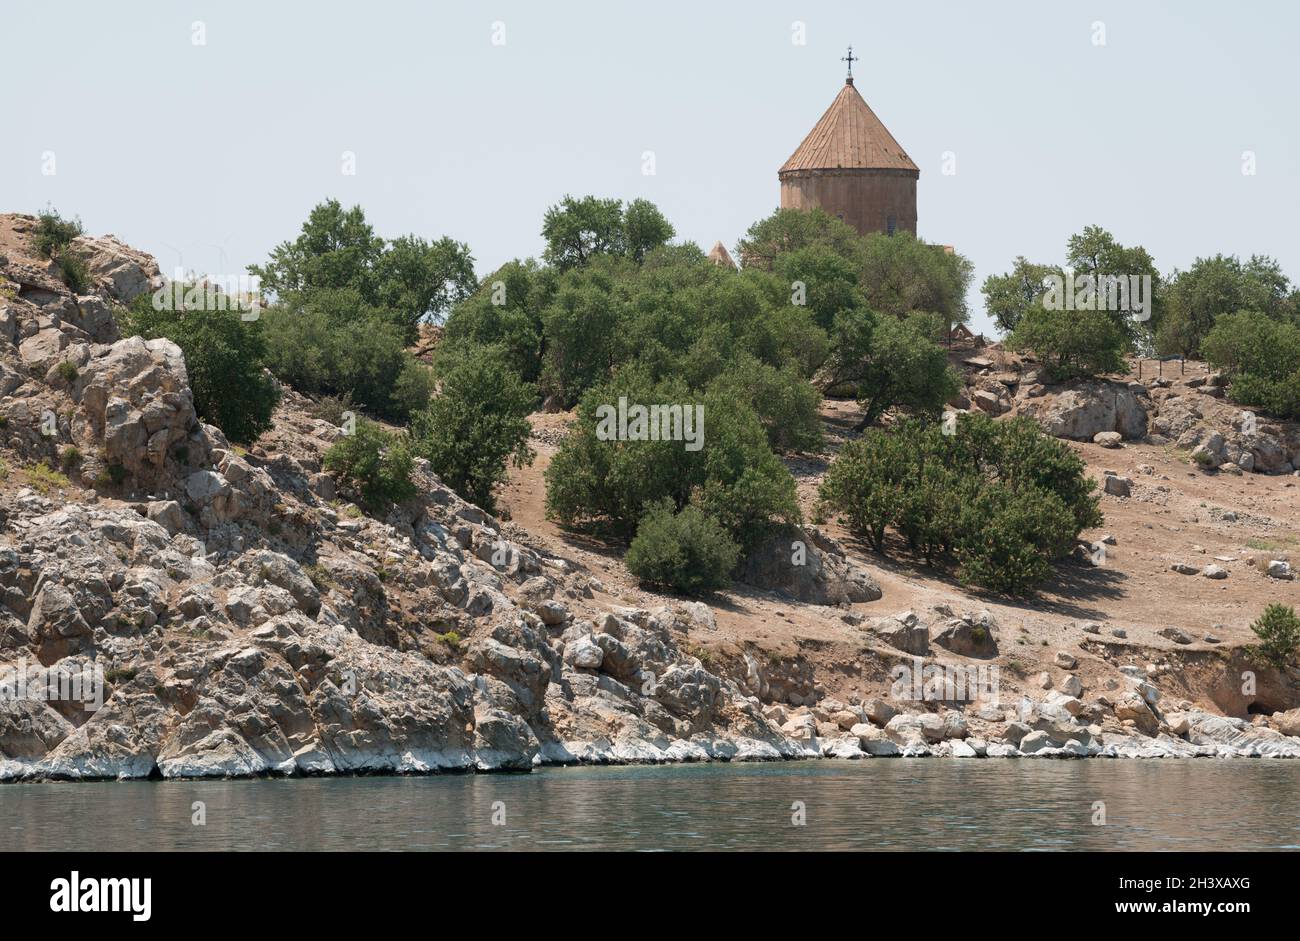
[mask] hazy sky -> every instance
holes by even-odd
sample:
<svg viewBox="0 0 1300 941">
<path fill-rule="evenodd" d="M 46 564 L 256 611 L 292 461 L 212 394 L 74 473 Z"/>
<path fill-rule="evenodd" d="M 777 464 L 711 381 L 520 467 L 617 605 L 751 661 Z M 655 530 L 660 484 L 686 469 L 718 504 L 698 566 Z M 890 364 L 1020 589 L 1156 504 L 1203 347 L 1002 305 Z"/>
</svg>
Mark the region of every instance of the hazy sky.
<svg viewBox="0 0 1300 941">
<path fill-rule="evenodd" d="M 541 214 L 565 193 L 651 199 L 688 240 L 732 246 L 750 224 L 778 206 L 778 169 L 836 95 L 843 81 L 845 45 L 854 44 L 856 86 L 920 168 L 919 236 L 958 247 L 977 267 L 970 297 L 976 327 L 989 329 L 977 287 L 986 275 L 1007 270 L 1016 255 L 1060 262 L 1068 235 L 1093 222 L 1149 249 L 1164 272 L 1213 252 L 1273 254 L 1293 279 L 1300 279 L 1300 111 L 1295 46 L 1300 34 L 1300 3 L 874 2 L 381 2 L 0 2 L 7 93 L 0 135 L 0 211 L 36 211 L 48 204 L 155 254 L 168 275 L 176 265 L 215 275 L 237 274 L 296 231 L 312 206 L 328 196 L 362 205 L 379 235 L 451 236 L 470 243 L 481 276 L 509 258 L 539 253 Z M 942 174 L 944 152 L 955 154 L 955 175 Z M 642 174 L 644 152 L 654 152 L 655 175 Z M 1245 151 L 1254 152 L 1255 175 L 1242 174 Z M 355 154 L 355 175 L 344 174 L 344 152 Z"/>
</svg>

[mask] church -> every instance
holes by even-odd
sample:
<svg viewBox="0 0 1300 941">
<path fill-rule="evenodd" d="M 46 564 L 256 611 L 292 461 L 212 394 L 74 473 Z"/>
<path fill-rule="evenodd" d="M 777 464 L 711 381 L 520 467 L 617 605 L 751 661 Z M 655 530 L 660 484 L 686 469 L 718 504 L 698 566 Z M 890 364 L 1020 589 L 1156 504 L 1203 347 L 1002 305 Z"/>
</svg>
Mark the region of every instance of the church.
<svg viewBox="0 0 1300 941">
<path fill-rule="evenodd" d="M 818 207 L 852 225 L 860 234 L 883 233 L 891 235 L 899 229 L 917 233 L 917 184 L 919 169 L 857 91 L 852 74 L 853 54 L 849 47 L 846 84 L 810 132 L 778 172 L 781 208 L 806 210 Z"/>
</svg>

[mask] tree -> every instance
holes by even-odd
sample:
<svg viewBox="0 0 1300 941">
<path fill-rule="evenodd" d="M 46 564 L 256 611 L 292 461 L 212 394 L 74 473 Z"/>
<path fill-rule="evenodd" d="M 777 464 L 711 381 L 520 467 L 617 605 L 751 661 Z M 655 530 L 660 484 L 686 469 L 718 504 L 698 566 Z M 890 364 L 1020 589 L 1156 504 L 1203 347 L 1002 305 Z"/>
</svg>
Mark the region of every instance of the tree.
<svg viewBox="0 0 1300 941">
<path fill-rule="evenodd" d="M 986 311 L 1003 333 L 1011 333 L 1029 310 L 1042 308 L 1045 291 L 1044 280 L 1051 274 L 1061 275 L 1059 270 L 1047 265 L 1031 263 L 1022 256 L 1018 256 L 1011 272 L 1001 275 L 988 275 L 982 286 Z"/>
<path fill-rule="evenodd" d="M 709 387 L 748 404 L 759 418 L 766 431 L 769 444 L 775 451 L 819 451 L 822 444 L 821 420 L 818 411 L 821 398 L 816 389 L 802 376 L 792 363 L 779 370 L 747 354 L 743 354 L 719 373 Z"/>
<path fill-rule="evenodd" d="M 275 376 L 301 393 L 340 395 L 350 393 L 358 408 L 393 421 L 406 421 L 412 411 L 423 407 L 428 398 L 429 385 L 424 376 L 426 368 L 407 352 L 401 328 L 386 321 L 368 318 L 343 319 L 335 311 L 336 306 L 354 310 L 350 302 L 357 295 L 353 289 L 316 291 L 264 310 L 260 318 L 266 342 L 266 364 Z"/>
<path fill-rule="evenodd" d="M 495 507 L 494 490 L 506 477 L 508 461 L 521 468 L 531 462 L 533 455 L 527 443 L 532 430 L 527 418 L 536 400 L 536 388 L 521 381 L 495 349 L 479 348 L 446 370 L 442 378 L 442 389 L 424 411 L 414 414 L 411 425 L 412 449 L 416 455 L 425 457 L 442 480 L 465 499 L 492 513 Z"/>
<path fill-rule="evenodd" d="M 1251 625 L 1251 629 L 1261 641 L 1250 650 L 1272 665 L 1279 668 L 1285 667 L 1295 656 L 1300 647 L 1300 619 L 1293 608 L 1275 602 L 1267 606 L 1261 617 Z"/>
<path fill-rule="evenodd" d="M 1300 418 L 1300 324 L 1279 321 L 1257 312 L 1245 311 L 1221 316 L 1202 342 L 1203 353 L 1210 365 L 1222 370 L 1229 379 L 1229 397 L 1243 404 L 1256 405 L 1281 418 Z"/>
<path fill-rule="evenodd" d="M 324 468 L 342 478 L 358 490 L 364 505 L 371 510 L 382 509 L 386 504 L 407 499 L 415 494 L 415 487 L 410 478 L 413 462 L 408 445 L 403 437 L 386 431 L 376 423 L 363 418 L 357 422 L 354 432 L 338 439 L 327 451 L 323 460 Z"/>
<path fill-rule="evenodd" d="M 1157 347 L 1163 353 L 1195 357 L 1201 354 L 1201 344 L 1219 317 L 1243 310 L 1257 311 L 1275 319 L 1287 319 L 1294 310 L 1288 291 L 1289 282 L 1275 259 L 1254 255 L 1244 264 L 1235 256 L 1216 255 L 1210 258 L 1198 258 L 1186 272 L 1174 272 L 1166 290 L 1165 311 L 1157 331 Z"/>
<path fill-rule="evenodd" d="M 628 570 L 642 581 L 688 594 L 698 594 L 728 586 L 739 555 L 739 548 L 719 523 L 694 506 L 687 506 L 676 512 L 672 500 L 666 498 L 652 504 L 640 523 L 625 558 Z"/>
<path fill-rule="evenodd" d="M 873 232 L 863 238 L 860 284 L 867 306 L 876 311 L 901 317 L 918 312 L 938 314 L 950 324 L 964 322 L 968 317 L 966 294 L 973 272 L 973 265 L 963 256 L 945 251 L 941 246 L 925 243 L 906 231 L 899 231 L 891 236 Z"/>
<path fill-rule="evenodd" d="M 875 423 L 887 409 L 903 407 L 923 413 L 935 413 L 960 390 L 960 382 L 947 361 L 946 352 L 931 339 L 932 322 L 920 314 L 904 320 L 863 311 L 842 312 L 836 319 L 826 387 L 846 382 L 856 383 L 858 399 L 866 409 L 857 427 L 859 431 Z"/>
<path fill-rule="evenodd" d="M 622 202 L 617 199 L 601 199 L 590 195 L 579 199 L 566 195 L 558 205 L 548 208 L 543 219 L 542 235 L 546 242 L 543 258 L 549 263 L 562 271 L 584 264 L 594 256 L 601 254 L 623 254 L 626 250 L 626 235 L 623 222 Z"/>
<path fill-rule="evenodd" d="M 286 302 L 312 301 L 317 293 L 328 292 L 354 300 L 350 307 L 338 310 L 339 320 L 382 319 L 396 326 L 407 344 L 416 340 L 419 321 L 440 317 L 451 305 L 469 295 L 476 285 L 469 247 L 446 237 L 432 243 L 410 234 L 388 242 L 375 234 L 359 205 L 345 211 L 337 200 L 331 199 L 314 207 L 296 239 L 277 245 L 266 265 L 249 265 L 249 271 L 259 277 L 264 290 Z"/>
<path fill-rule="evenodd" d="M 811 210 L 779 209 L 769 216 L 754 223 L 737 245 L 737 255 L 743 267 L 764 270 L 772 270 L 779 256 L 813 246 L 824 247 L 859 268 L 861 261 L 861 238 L 853 227 L 818 207 Z"/>
<path fill-rule="evenodd" d="M 628 257 L 640 264 L 651 251 L 667 243 L 675 234 L 675 230 L 654 204 L 644 199 L 636 199 L 629 203 L 623 215 L 624 243 Z"/>
<path fill-rule="evenodd" d="M 570 269 L 561 279 L 550 303 L 542 313 L 543 332 L 546 339 L 542 371 L 542 386 L 547 393 L 556 395 L 567 405 L 574 403 L 586 389 L 606 378 L 620 357 L 621 340 L 619 330 L 622 313 L 621 299 L 616 295 L 616 283 L 626 262 L 615 259 L 605 259 L 581 268 Z"/>
<path fill-rule="evenodd" d="M 1104 310 L 1075 310 L 1031 308 L 1025 314 L 1007 341 L 1008 349 L 1031 352 L 1041 361 L 1045 369 L 1054 379 L 1061 380 L 1124 371 L 1126 367 L 1124 355 L 1129 346 L 1128 338 L 1114 317 Z"/>
<path fill-rule="evenodd" d="M 196 412 L 201 419 L 217 426 L 234 442 L 252 442 L 271 426 L 271 417 L 280 396 L 279 388 L 266 370 L 267 350 L 261 322 L 242 320 L 239 310 L 206 310 L 206 291 L 189 291 L 189 285 L 177 284 L 167 294 L 174 302 L 159 308 L 150 292 L 136 298 L 125 318 L 124 333 L 149 339 L 164 337 L 178 344 L 184 356 Z"/>
<path fill-rule="evenodd" d="M 390 318 L 400 326 L 408 343 L 412 343 L 418 338 L 418 324 L 422 321 L 439 317 L 473 292 L 477 285 L 469 246 L 446 237 L 431 243 L 412 234 L 391 241 L 376 263 L 377 305 L 393 313 Z"/>
<path fill-rule="evenodd" d="M 1120 278 L 1131 284 L 1130 278 L 1149 279 L 1150 292 L 1147 296 L 1153 306 L 1146 312 L 1149 318 L 1143 322 L 1132 316 L 1132 311 L 1115 310 L 1108 312 L 1130 341 L 1143 348 L 1150 347 L 1155 326 L 1159 323 L 1161 311 L 1155 302 L 1162 296 L 1162 279 L 1149 253 L 1141 246 L 1125 247 L 1115 240 L 1112 234 L 1098 226 L 1093 225 L 1070 237 L 1067 243 L 1066 267 L 1074 272 L 1075 276 L 1086 275 L 1092 279 L 1091 283 L 1096 286 L 1103 286 L 1108 278 Z"/>
<path fill-rule="evenodd" d="M 454 307 L 446 322 L 443 339 L 438 348 L 438 357 L 453 360 L 461 358 L 474 346 L 498 345 L 512 370 L 525 382 L 536 383 L 540 376 L 542 363 L 543 311 L 554 295 L 556 278 L 553 270 L 540 268 L 532 259 L 522 261 L 516 260 L 507 263 L 484 279 L 477 291 Z"/>
<path fill-rule="evenodd" d="M 824 330 L 831 330 L 836 314 L 844 311 L 860 309 L 866 306 L 863 294 L 858 285 L 860 268 L 824 243 L 820 243 L 778 255 L 773 264 L 773 269 L 793 296 L 806 305 L 815 323 Z"/>
<path fill-rule="evenodd" d="M 375 269 L 384 249 L 384 240 L 375 235 L 359 205 L 345 211 L 337 200 L 330 199 L 312 209 L 297 238 L 277 245 L 266 265 L 249 265 L 249 271 L 258 276 L 264 289 L 278 295 L 321 289 L 351 288 L 369 305 L 379 301 Z"/>
</svg>

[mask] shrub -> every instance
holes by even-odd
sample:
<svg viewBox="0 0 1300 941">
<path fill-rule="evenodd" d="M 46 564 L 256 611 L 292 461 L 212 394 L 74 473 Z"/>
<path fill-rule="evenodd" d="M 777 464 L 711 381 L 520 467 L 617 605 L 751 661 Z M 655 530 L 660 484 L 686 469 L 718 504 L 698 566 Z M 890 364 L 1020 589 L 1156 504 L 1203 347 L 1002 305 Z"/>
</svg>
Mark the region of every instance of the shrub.
<svg viewBox="0 0 1300 941">
<path fill-rule="evenodd" d="M 750 405 L 719 388 L 693 394 L 681 379 L 653 380 L 644 368 L 626 367 L 608 382 L 589 391 L 582 400 L 576 421 L 546 471 L 548 514 L 566 523 L 601 522 L 619 534 L 632 535 L 648 505 L 668 497 L 679 508 L 692 503 L 716 519 L 743 549 L 750 548 L 774 522 L 797 522 L 800 518 L 793 478 L 768 447 L 766 432 Z M 684 410 L 699 407 L 704 418 L 699 450 L 687 450 L 685 440 L 624 440 L 609 434 L 612 417 L 602 426 L 603 407 L 615 411 L 621 397 L 630 405 L 680 405 Z"/>
<path fill-rule="evenodd" d="M 1124 356 L 1129 347 L 1129 338 L 1111 314 L 1103 310 L 1057 310 L 1032 306 L 1020 320 L 1007 341 L 1008 348 L 1029 352 L 1039 359 L 1050 376 L 1058 380 L 1124 371 L 1126 367 Z"/>
<path fill-rule="evenodd" d="M 519 380 L 495 350 L 481 347 L 444 374 L 441 393 L 432 399 L 425 410 L 414 414 L 411 426 L 413 452 L 428 459 L 438 477 L 461 496 L 491 512 L 494 508 L 494 488 L 506 478 L 508 461 L 521 468 L 532 460 L 527 443 L 532 430 L 527 418 L 537 397 L 534 387 Z"/>
<path fill-rule="evenodd" d="M 941 427 L 909 420 L 887 430 L 871 429 L 861 438 L 846 444 L 828 470 L 820 490 L 821 510 L 841 513 L 849 529 L 879 551 L 884 551 L 887 529 L 894 528 L 927 563 L 941 556 L 953 557 L 960 580 L 1010 594 L 1024 594 L 1051 571 L 1050 563 L 1068 552 L 1080 531 L 1102 524 L 1094 482 L 1085 476 L 1084 463 L 1063 443 L 1043 435 L 1029 418 L 996 423 L 984 415 L 962 416 L 952 434 L 944 434 Z"/>
<path fill-rule="evenodd" d="M 57 374 L 65 383 L 70 384 L 74 383 L 78 377 L 79 373 L 77 366 L 69 361 L 65 360 L 59 362 L 56 368 Z"/>
<path fill-rule="evenodd" d="M 1258 620 L 1250 626 L 1261 643 L 1251 648 L 1253 652 L 1270 664 L 1279 668 L 1283 667 L 1293 659 L 1300 648 L 1300 619 L 1292 608 L 1276 602 L 1269 605 Z"/>
<path fill-rule="evenodd" d="M 81 462 L 82 458 L 82 454 L 77 447 L 70 445 L 63 449 L 60 455 L 60 464 L 65 470 L 75 466 Z"/>
<path fill-rule="evenodd" d="M 83 234 L 83 228 L 79 218 L 65 219 L 54 209 L 49 209 L 39 214 L 34 237 L 34 248 L 41 258 L 49 259 L 58 256 L 74 239 Z"/>
<path fill-rule="evenodd" d="M 626 556 L 628 570 L 644 582 L 689 594 L 697 594 L 727 586 L 739 555 L 739 548 L 719 523 L 694 506 L 689 505 L 676 512 L 670 498 L 653 503 L 642 519 Z"/>
<path fill-rule="evenodd" d="M 1054 494 L 1034 488 L 1015 490 L 1005 487 L 985 487 L 976 500 L 966 504 L 959 515 L 956 539 L 957 575 L 962 582 L 1013 595 L 1029 595 L 1033 586 L 1050 575 L 1052 561 L 1064 553 L 1078 533 L 1071 515 L 1062 500 Z"/>
<path fill-rule="evenodd" d="M 137 298 L 128 312 L 125 334 L 135 333 L 147 339 L 166 337 L 177 344 L 184 355 L 196 411 L 202 419 L 218 426 L 234 442 L 251 442 L 271 426 L 271 417 L 280 396 L 279 388 L 264 368 L 267 352 L 261 321 L 244 321 L 237 310 L 202 310 L 203 300 L 195 300 L 192 307 L 185 298 L 187 292 L 172 292 L 183 300 L 180 304 L 160 310 L 154 306 L 150 293 Z"/>
<path fill-rule="evenodd" d="M 363 418 L 358 421 L 354 434 L 344 436 L 331 446 L 324 457 L 324 467 L 348 482 L 358 490 L 367 509 L 379 509 L 391 502 L 407 499 L 416 492 L 410 477 L 413 461 L 407 442 L 401 437 L 386 431 L 376 423 Z"/>
<path fill-rule="evenodd" d="M 28 485 L 43 495 L 48 495 L 52 490 L 69 487 L 69 479 L 63 474 L 49 467 L 47 463 L 42 461 L 25 469 L 24 474 Z"/>
<path fill-rule="evenodd" d="M 92 286 L 92 279 L 87 264 L 81 256 L 68 249 L 60 252 L 55 261 L 56 271 L 60 278 L 73 293 L 79 295 L 88 293 Z"/>
<path fill-rule="evenodd" d="M 722 394 L 734 397 L 750 406 L 763 424 L 770 446 L 777 451 L 819 451 L 822 444 L 822 429 L 818 410 L 821 398 L 816 389 L 791 364 L 779 370 L 745 353 L 715 380 L 712 387 Z"/>
<path fill-rule="evenodd" d="M 348 321 L 334 318 L 332 304 L 345 304 L 347 292 L 317 295 L 307 305 L 275 307 L 264 312 L 261 318 L 267 347 L 266 364 L 275 377 L 307 395 L 349 395 L 356 407 L 392 421 L 407 421 L 412 410 L 427 404 L 431 384 L 424 367 L 405 350 L 401 329 L 378 318 L 363 316 Z"/>
</svg>

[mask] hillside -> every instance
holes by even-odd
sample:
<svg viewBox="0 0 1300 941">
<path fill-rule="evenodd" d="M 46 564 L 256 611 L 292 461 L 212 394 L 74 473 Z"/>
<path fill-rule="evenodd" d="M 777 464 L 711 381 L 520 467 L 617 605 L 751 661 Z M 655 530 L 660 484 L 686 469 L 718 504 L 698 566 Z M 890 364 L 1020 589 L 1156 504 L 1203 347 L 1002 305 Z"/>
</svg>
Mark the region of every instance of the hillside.
<svg viewBox="0 0 1300 941">
<path fill-rule="evenodd" d="M 1195 364 L 1176 379 L 1051 388 L 1012 358 L 967 365 L 967 403 L 1001 414 L 1033 414 L 1057 433 L 1086 438 L 1074 446 L 1099 479 L 1116 472 L 1103 500 L 1105 563 L 1068 562 L 1032 603 L 975 594 L 901 554 L 871 554 L 832 520 L 810 533 L 820 605 L 743 585 L 694 603 L 640 589 L 621 564 L 621 546 L 567 534 L 545 518 L 543 474 L 571 413 L 533 415 L 535 464 L 511 476 L 497 519 L 457 496 L 421 461 L 414 472 L 419 495 L 381 515 L 367 514 L 322 466 L 324 451 L 343 434 L 308 399 L 285 388 L 271 431 L 245 450 L 196 417 L 185 360 L 175 343 L 120 336 L 112 308 L 160 284 L 156 263 L 110 237 L 80 239 L 94 284 L 89 294 L 73 295 L 31 248 L 32 217 L 0 215 L 0 524 L 0 677 L 8 687 L 103 675 L 104 705 L 92 711 L 66 697 L 0 699 L 0 779 L 231 775 L 528 768 L 537 763 L 672 761 L 881 755 L 1034 756 L 1300 755 L 1300 689 L 1293 674 L 1260 668 L 1241 648 L 1253 640 L 1248 626 L 1269 601 L 1300 601 L 1289 567 L 1300 530 L 1300 438 L 1295 427 L 1262 423 L 1244 442 L 1216 384 Z M 892 671 L 917 655 L 931 666 L 998 667 L 992 695 L 967 703 L 894 695 Z M 788 458 L 808 519 L 829 455 Z M 855 403 L 828 399 L 821 412 L 834 442 L 858 419 Z M 1242 693 L 1244 670 L 1257 674 L 1254 692 Z M 1227 578 L 1200 574 L 1213 563 Z"/>
</svg>

